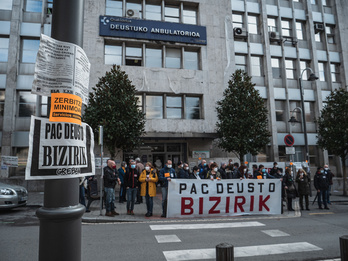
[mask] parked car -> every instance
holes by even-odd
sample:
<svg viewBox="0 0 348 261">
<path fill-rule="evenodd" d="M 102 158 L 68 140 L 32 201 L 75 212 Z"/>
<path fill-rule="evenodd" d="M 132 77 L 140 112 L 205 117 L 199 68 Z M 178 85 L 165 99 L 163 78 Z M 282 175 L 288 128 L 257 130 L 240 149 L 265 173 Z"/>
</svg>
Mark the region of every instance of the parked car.
<svg viewBox="0 0 348 261">
<path fill-rule="evenodd" d="M 28 194 L 28 192 L 24 187 L 20 186 L 7 184 L 0 182 L 0 209 L 8 209 L 17 207 L 24 206 L 27 204 Z"/>
</svg>

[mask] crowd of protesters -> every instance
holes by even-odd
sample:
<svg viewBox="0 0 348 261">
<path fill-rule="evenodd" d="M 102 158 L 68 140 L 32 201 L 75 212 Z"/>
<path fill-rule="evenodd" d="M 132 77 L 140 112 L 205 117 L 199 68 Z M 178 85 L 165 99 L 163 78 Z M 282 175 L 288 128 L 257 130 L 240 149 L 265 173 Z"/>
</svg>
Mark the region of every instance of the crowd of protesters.
<svg viewBox="0 0 348 261">
<path fill-rule="evenodd" d="M 262 164 L 259 165 L 253 164 L 250 170 L 245 164 L 234 163 L 230 159 L 228 163 L 222 162 L 219 167 L 216 162 L 203 160 L 196 166 L 191 169 L 187 163 L 179 162 L 176 169 L 174 168 L 171 160 L 167 161 L 162 168 L 158 169 L 156 165 L 148 162 L 143 165 L 139 157 L 134 160 L 130 158 L 129 163 L 123 162 L 118 170 L 114 161 L 110 159 L 107 161 L 107 165 L 104 169 L 104 195 L 106 212 L 105 216 L 112 216 L 119 215 L 115 210 L 114 204 L 115 198 L 115 188 L 116 184 L 120 184 L 119 199 L 119 203 L 126 202 L 127 215 L 134 215 L 134 204 L 141 204 L 144 196 L 147 208 L 146 217 L 152 216 L 153 212 L 153 198 L 156 196 L 157 186 L 161 186 L 162 198 L 162 213 L 161 217 L 166 217 L 167 209 L 168 183 L 173 179 L 209 179 L 213 180 L 236 179 L 280 179 L 282 183 L 282 198 L 286 203 L 287 211 L 294 211 L 293 204 L 293 199 L 299 196 L 299 201 L 301 210 L 309 210 L 310 185 L 311 179 L 304 169 L 298 169 L 297 173 L 293 173 L 292 168 L 289 167 L 284 170 L 279 168 L 277 162 L 274 162 L 273 167 L 269 170 Z M 314 176 L 314 186 L 317 192 L 317 196 L 319 209 L 329 209 L 327 204 L 331 204 L 330 199 L 330 192 L 333 175 L 326 164 L 324 167 L 319 167 Z M 87 181 L 90 182 L 90 176 Z"/>
</svg>

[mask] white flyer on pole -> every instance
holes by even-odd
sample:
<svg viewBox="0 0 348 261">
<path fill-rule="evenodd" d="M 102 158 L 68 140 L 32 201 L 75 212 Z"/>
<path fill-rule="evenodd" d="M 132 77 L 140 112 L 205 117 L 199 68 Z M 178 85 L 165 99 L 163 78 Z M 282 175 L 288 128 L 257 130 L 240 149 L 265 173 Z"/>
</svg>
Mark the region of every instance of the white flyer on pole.
<svg viewBox="0 0 348 261">
<path fill-rule="evenodd" d="M 32 87 L 32 93 L 35 94 L 45 96 L 51 96 L 51 93 L 68 93 L 76 95 L 82 98 L 82 102 L 86 104 L 88 103 L 89 86 L 90 64 L 87 56 L 82 48 L 75 44 L 56 40 L 46 35 L 41 34 L 41 38 L 35 66 L 34 80 Z"/>
</svg>

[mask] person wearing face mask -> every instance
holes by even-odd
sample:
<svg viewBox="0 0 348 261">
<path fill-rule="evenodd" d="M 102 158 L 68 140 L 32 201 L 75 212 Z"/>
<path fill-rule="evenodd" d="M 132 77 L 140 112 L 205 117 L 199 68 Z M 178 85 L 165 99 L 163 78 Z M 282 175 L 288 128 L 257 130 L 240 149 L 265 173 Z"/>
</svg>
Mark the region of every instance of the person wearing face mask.
<svg viewBox="0 0 348 261">
<path fill-rule="evenodd" d="M 204 179 L 205 178 L 208 171 L 208 166 L 206 162 L 206 160 L 202 160 L 200 164 L 199 163 L 198 167 L 200 170 L 199 174 L 201 179 Z"/>
<path fill-rule="evenodd" d="M 287 168 L 283 179 L 283 186 L 285 191 L 287 202 L 287 207 L 288 211 L 294 211 L 293 207 L 292 206 L 292 201 L 295 197 L 296 199 L 297 192 L 294 181 L 292 176 L 292 172 L 290 168 Z"/>
<path fill-rule="evenodd" d="M 199 175 L 199 173 L 200 169 L 196 166 L 194 166 L 192 170 L 192 173 L 189 174 L 189 179 L 199 179 L 199 180 L 201 179 Z"/>
<path fill-rule="evenodd" d="M 189 177 L 189 167 L 187 163 L 184 163 L 182 168 L 180 170 L 180 172 L 179 172 L 177 177 L 180 179 L 188 179 Z"/>
<path fill-rule="evenodd" d="M 164 167 L 160 170 L 159 179 L 161 183 L 162 195 L 162 213 L 161 217 L 166 217 L 167 209 L 167 205 L 168 187 L 168 182 L 172 181 L 170 180 L 177 177 L 174 169 L 172 167 L 172 161 L 170 160 L 168 160 Z"/>
<path fill-rule="evenodd" d="M 124 180 L 125 178 L 126 171 L 127 165 L 125 161 L 124 160 L 121 164 L 121 166 L 118 170 L 119 177 L 121 182 L 119 196 L 119 203 L 124 203 L 126 200 L 126 189 Z"/>
<path fill-rule="evenodd" d="M 144 166 L 141 161 L 139 157 L 135 159 L 136 163 L 136 167 L 137 171 L 139 174 L 140 175 L 143 171 L 144 170 Z M 141 195 L 140 194 L 140 186 L 139 186 L 137 191 L 137 195 L 135 204 L 139 204 L 143 203 L 143 200 Z"/>
<path fill-rule="evenodd" d="M 221 175 L 219 171 L 218 172 L 218 167 L 217 163 L 213 162 L 215 163 L 212 163 L 210 167 L 212 168 L 208 171 L 206 178 L 208 179 L 215 180 L 213 179 L 221 180 Z"/>
<path fill-rule="evenodd" d="M 136 163 L 133 159 L 130 162 L 130 167 L 127 171 L 125 177 L 125 183 L 127 191 L 127 215 L 134 215 L 134 206 L 137 194 L 137 190 L 139 186 L 139 174 L 136 168 Z"/>
<path fill-rule="evenodd" d="M 144 196 L 146 201 L 147 208 L 147 212 L 144 216 L 148 217 L 152 216 L 153 210 L 153 199 L 156 195 L 156 182 L 158 181 L 158 177 L 155 169 L 150 162 L 147 162 L 144 169 L 139 178 L 139 180 L 141 183 L 141 196 Z"/>
<path fill-rule="evenodd" d="M 303 169 L 299 169 L 297 173 L 296 180 L 296 181 L 298 184 L 299 201 L 301 209 L 302 210 L 304 210 L 303 200 L 303 196 L 305 198 L 306 210 L 310 211 L 309 207 L 309 203 L 310 185 L 310 179 L 307 174 Z"/>
<path fill-rule="evenodd" d="M 220 174 L 222 179 L 227 179 L 227 175 L 226 170 L 227 165 L 224 161 L 223 163 L 222 161 L 221 166 L 218 171 L 219 171 Z"/>
<path fill-rule="evenodd" d="M 275 176 L 273 177 L 277 176 L 278 172 L 279 167 L 278 169 L 278 164 L 279 163 L 275 162 L 273 163 L 273 167 L 270 171 L 270 175 Z"/>
<path fill-rule="evenodd" d="M 327 203 L 331 205 L 330 197 L 331 193 L 331 187 L 333 184 L 333 179 L 334 175 L 329 168 L 328 165 L 324 165 L 324 175 L 325 173 L 329 181 L 329 186 L 327 194 Z"/>
<path fill-rule="evenodd" d="M 116 182 L 121 183 L 116 170 L 116 166 L 115 162 L 111 159 L 107 159 L 107 165 L 104 169 L 104 173 L 103 178 L 104 182 L 105 202 L 106 213 L 105 216 L 109 216 L 112 217 L 116 215 L 120 215 L 115 211 L 114 200 L 115 202 L 115 190 Z"/>
<path fill-rule="evenodd" d="M 318 203 L 319 209 L 323 209 L 322 207 L 322 203 L 324 204 L 324 208 L 327 209 L 329 209 L 327 205 L 327 194 L 329 186 L 329 180 L 327 177 L 327 175 L 324 175 L 324 170 L 322 167 L 318 167 L 317 170 L 317 171 L 314 177 L 314 186 L 317 191 Z"/>
</svg>

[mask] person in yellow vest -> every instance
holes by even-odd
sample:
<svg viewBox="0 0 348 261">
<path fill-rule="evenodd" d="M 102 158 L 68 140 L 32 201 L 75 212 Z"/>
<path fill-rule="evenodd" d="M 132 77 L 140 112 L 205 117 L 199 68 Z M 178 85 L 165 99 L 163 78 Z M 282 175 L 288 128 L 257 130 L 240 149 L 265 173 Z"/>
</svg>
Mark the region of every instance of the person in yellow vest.
<svg viewBox="0 0 348 261">
<path fill-rule="evenodd" d="M 158 176 L 155 169 L 150 162 L 146 162 L 145 168 L 142 172 L 139 178 L 139 180 L 141 183 L 141 191 L 140 196 L 145 196 L 147 208 L 147 212 L 144 216 L 148 217 L 152 216 L 153 208 L 153 199 L 156 195 L 156 182 L 158 182 Z"/>
</svg>

